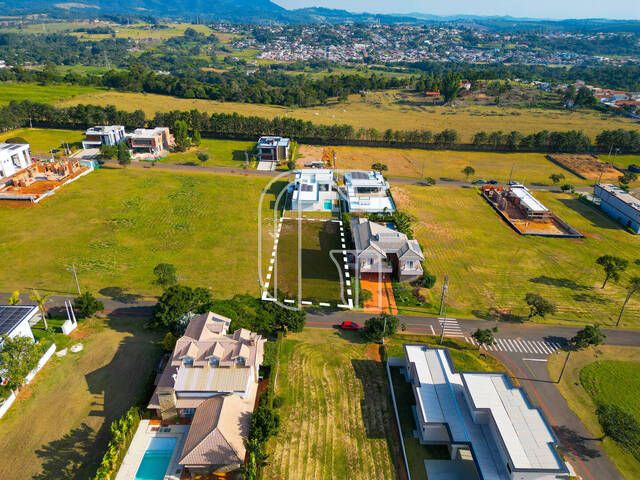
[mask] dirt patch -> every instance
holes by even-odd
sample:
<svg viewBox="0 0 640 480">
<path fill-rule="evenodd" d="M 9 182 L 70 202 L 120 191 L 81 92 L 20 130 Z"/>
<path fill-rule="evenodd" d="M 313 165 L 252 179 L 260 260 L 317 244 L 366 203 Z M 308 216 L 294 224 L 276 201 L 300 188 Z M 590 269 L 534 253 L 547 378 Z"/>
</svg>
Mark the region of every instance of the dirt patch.
<svg viewBox="0 0 640 480">
<path fill-rule="evenodd" d="M 599 160 L 597 156 L 591 155 L 556 154 L 547 156 L 550 160 L 562 166 L 573 173 L 584 178 L 591 180 L 598 180 L 602 174 L 602 182 L 616 182 L 621 174 L 621 172 Z"/>
<path fill-rule="evenodd" d="M 77 328 L 69 334 L 69 337 L 74 340 L 79 340 L 84 338 L 88 336 L 90 332 L 85 329 L 79 328 Z"/>
<path fill-rule="evenodd" d="M 382 363 L 382 358 L 380 352 L 380 345 L 376 344 L 377 343 L 372 343 L 367 346 L 365 353 L 368 359 L 378 362 Z"/>
</svg>

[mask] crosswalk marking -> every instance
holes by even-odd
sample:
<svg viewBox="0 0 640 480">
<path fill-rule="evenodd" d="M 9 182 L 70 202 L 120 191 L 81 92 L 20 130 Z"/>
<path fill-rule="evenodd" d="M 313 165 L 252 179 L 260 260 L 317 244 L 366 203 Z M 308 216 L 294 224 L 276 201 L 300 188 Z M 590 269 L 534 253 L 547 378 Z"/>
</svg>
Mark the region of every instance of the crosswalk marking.
<svg viewBox="0 0 640 480">
<path fill-rule="evenodd" d="M 494 345 L 487 345 L 482 347 L 488 351 L 500 351 L 512 353 L 523 353 L 546 356 L 553 353 L 557 350 L 561 348 L 561 345 L 555 342 L 549 342 L 542 340 L 529 340 L 519 339 L 495 338 Z M 463 337 L 465 341 L 473 345 L 478 346 L 478 342 L 472 337 L 468 337 L 462 333 L 458 324 L 449 324 L 449 319 L 445 324 L 445 336 L 454 337 Z"/>
<path fill-rule="evenodd" d="M 466 338 L 457 320 L 455 319 L 447 319 L 441 318 L 437 320 L 439 320 L 440 328 L 440 334 L 444 329 L 444 336 L 449 337 L 457 337 Z"/>
</svg>

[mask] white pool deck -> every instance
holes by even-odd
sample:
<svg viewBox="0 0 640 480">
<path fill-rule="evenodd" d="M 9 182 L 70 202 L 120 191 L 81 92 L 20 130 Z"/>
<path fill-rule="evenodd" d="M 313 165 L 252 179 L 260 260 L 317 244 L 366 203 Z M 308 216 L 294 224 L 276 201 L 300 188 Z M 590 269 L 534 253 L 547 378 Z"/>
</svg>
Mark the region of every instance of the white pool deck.
<svg viewBox="0 0 640 480">
<path fill-rule="evenodd" d="M 164 480 L 179 480 L 183 468 L 178 464 L 179 456 L 182 451 L 187 434 L 189 430 L 189 425 L 173 425 L 166 427 L 155 425 L 151 426 L 149 420 L 141 420 L 141 421 L 116 477 L 116 480 L 133 480 L 140 465 L 150 440 L 155 437 L 174 437 L 178 438 L 174 451 L 165 475 Z M 170 431 L 159 431 L 168 429 Z"/>
</svg>

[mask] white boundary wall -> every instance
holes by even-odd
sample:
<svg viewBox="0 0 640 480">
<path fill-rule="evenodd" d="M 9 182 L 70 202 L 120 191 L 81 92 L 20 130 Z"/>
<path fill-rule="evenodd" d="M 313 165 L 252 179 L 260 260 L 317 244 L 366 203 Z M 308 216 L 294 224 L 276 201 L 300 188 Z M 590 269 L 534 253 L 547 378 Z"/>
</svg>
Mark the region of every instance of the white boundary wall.
<svg viewBox="0 0 640 480">
<path fill-rule="evenodd" d="M 29 384 L 33 379 L 36 375 L 44 366 L 50 359 L 56 351 L 56 345 L 52 344 L 50 347 L 40 359 L 36 367 L 29 373 L 25 379 L 25 384 Z M 16 397 L 14 393 L 11 394 L 4 402 L 0 407 L 0 418 L 4 415 L 15 401 Z"/>
</svg>

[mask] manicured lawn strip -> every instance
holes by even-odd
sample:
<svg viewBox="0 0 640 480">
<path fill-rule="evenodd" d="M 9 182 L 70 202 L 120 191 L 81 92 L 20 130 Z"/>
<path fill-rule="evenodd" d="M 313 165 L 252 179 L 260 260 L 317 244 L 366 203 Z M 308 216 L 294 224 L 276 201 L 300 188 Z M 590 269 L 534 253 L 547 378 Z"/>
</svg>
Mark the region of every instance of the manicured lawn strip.
<svg viewBox="0 0 640 480">
<path fill-rule="evenodd" d="M 479 194 L 476 189 L 454 189 L 446 187 L 429 187 L 394 185 L 393 195 L 400 208 L 416 218 L 413 227 L 426 259 L 425 266 L 438 277 L 435 287 L 426 291 L 426 299 L 434 308 L 422 311 L 436 315 L 444 275 L 450 276 L 447 303 L 450 316 L 492 318 L 489 309 L 498 308 L 526 318 L 528 312 L 524 299 L 526 292 L 538 293 L 557 305 L 559 311 L 544 321 L 570 324 L 589 323 L 613 324 L 625 295 L 624 284 L 629 275 L 638 275 L 640 271 L 637 263 L 637 238 L 624 230 L 601 212 L 565 194 L 537 191 L 533 194 L 561 218 L 585 235 L 585 239 L 569 239 L 520 236 L 511 230 Z M 602 290 L 603 271 L 594 261 L 605 253 L 628 259 L 630 265 L 620 284 L 612 283 Z M 640 300 L 631 298 L 622 323 L 629 328 L 640 326 Z M 411 306 L 410 313 L 417 309 Z"/>
<path fill-rule="evenodd" d="M 28 100 L 32 102 L 46 103 L 51 105 L 62 100 L 68 100 L 77 95 L 89 94 L 101 90 L 96 87 L 73 85 L 42 85 L 26 83 L 8 83 L 0 83 L 0 105 L 4 105 L 9 103 L 14 100 L 17 101 Z"/>
<path fill-rule="evenodd" d="M 297 334 L 291 334 L 283 341 L 276 393 L 282 400 L 280 433 L 268 443 L 269 463 L 265 468 L 264 478 L 299 478 L 364 480 L 398 478 L 394 458 L 401 462 L 400 446 L 394 438 L 395 421 L 386 372 L 382 364 L 369 358 L 367 344 L 362 343 L 358 333 L 313 329 Z"/>
<path fill-rule="evenodd" d="M 81 142 L 84 138 L 84 132 L 80 131 L 56 129 L 50 129 L 24 128 L 5 132 L 0 135 L 0 141 L 4 141 L 9 138 L 14 137 L 20 137 L 25 139 L 30 145 L 32 153 L 44 154 L 49 153 L 51 149 L 59 149 L 63 148 L 63 143 L 72 144 L 77 142 Z"/>
<path fill-rule="evenodd" d="M 562 379 L 557 386 L 570 407 L 576 414 L 594 437 L 600 438 L 603 434 L 595 413 L 596 407 L 595 400 L 599 399 L 615 403 L 637 416 L 638 412 L 637 392 L 640 355 L 640 348 L 631 347 L 599 346 L 596 350 L 592 347 L 581 351 L 572 352 Z M 640 478 L 640 461 L 620 448 L 614 441 L 606 437 L 602 441 L 602 446 L 608 456 L 621 472 L 624 478 Z M 548 367 L 551 378 L 558 378 L 565 359 L 565 354 L 550 356 Z M 594 386 L 595 398 L 584 386 L 580 377 L 584 377 L 590 391 Z M 620 371 L 611 371 L 613 365 L 622 366 Z"/>
<path fill-rule="evenodd" d="M 490 106 L 448 106 L 432 105 L 427 98 L 415 92 L 389 90 L 380 92 L 371 92 L 363 100 L 359 94 L 350 96 L 347 103 L 330 102 L 326 105 L 310 107 L 295 107 L 214 101 L 197 99 L 185 99 L 145 93 L 103 92 L 90 93 L 59 102 L 60 105 L 90 104 L 101 105 L 117 105 L 123 109 L 133 111 L 141 108 L 150 118 L 157 112 L 198 109 L 210 113 L 234 113 L 272 118 L 288 116 L 320 124 L 348 124 L 356 128 L 376 128 L 380 133 L 388 129 L 429 129 L 437 133 L 449 127 L 457 130 L 463 142 L 470 142 L 473 134 L 480 131 L 498 131 L 508 132 L 515 130 L 527 134 L 546 129 L 551 131 L 582 130 L 594 140 L 599 132 L 606 129 L 639 129 L 638 125 L 628 119 L 586 111 L 553 110 Z"/>
<path fill-rule="evenodd" d="M 245 151 L 249 152 L 249 158 L 251 161 L 251 154 L 256 145 L 255 142 L 244 142 L 228 140 L 206 139 L 202 139 L 201 145 L 188 152 L 181 152 L 171 153 L 164 158 L 161 163 L 206 166 L 244 167 L 245 161 Z M 205 162 L 201 162 L 197 157 L 199 150 L 209 154 L 210 159 Z"/>
<path fill-rule="evenodd" d="M 143 169 L 103 168 L 65 187 L 36 206 L 16 209 L 0 205 L 0 223 L 12 227 L 0 229 L 0 250 L 6 258 L 20 259 L 12 264 L 12 276 L 0 278 L 0 288 L 9 291 L 28 287 L 45 288 L 61 292 L 74 292 L 73 276 L 64 268 L 75 262 L 81 287 L 97 293 L 107 287 L 118 287 L 133 294 L 156 295 L 162 290 L 153 283 L 153 267 L 159 263 L 172 263 L 177 267 L 179 281 L 185 284 L 210 288 L 215 298 L 227 298 L 237 293 L 248 292 L 257 294 L 258 212 L 260 194 L 268 182 L 268 178 L 197 173 L 181 174 Z M 263 260 L 269 261 L 272 241 L 268 235 L 273 219 L 268 215 L 270 203 L 283 185 L 277 182 L 265 197 L 263 208 L 264 231 Z"/>
<path fill-rule="evenodd" d="M 0 421 L 0 478 L 69 479 L 86 479 L 92 477 L 103 455 L 110 436 L 109 424 L 147 394 L 147 386 L 153 374 L 161 352 L 158 342 L 161 338 L 160 333 L 144 329 L 145 319 L 120 317 L 116 319 L 87 321 L 73 337 L 85 347 L 81 353 L 69 353 L 61 358 L 54 356 L 28 387 L 21 394 L 18 400 Z"/>
</svg>

